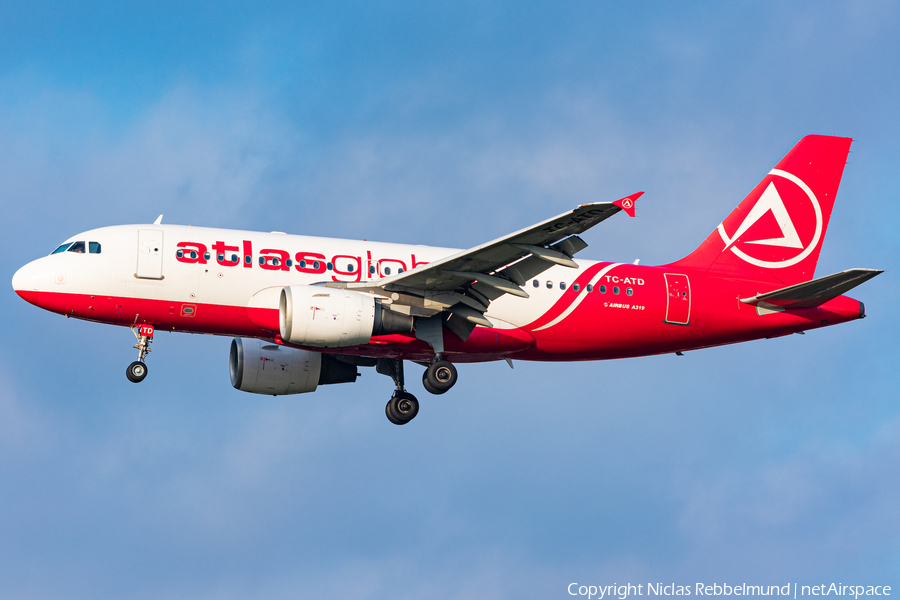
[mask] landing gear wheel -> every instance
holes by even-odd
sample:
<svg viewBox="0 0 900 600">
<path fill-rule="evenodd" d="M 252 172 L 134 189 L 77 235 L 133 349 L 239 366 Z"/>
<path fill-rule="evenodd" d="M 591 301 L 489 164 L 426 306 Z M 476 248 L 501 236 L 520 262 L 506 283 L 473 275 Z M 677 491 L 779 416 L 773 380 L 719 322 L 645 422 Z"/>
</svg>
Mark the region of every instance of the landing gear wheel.
<svg viewBox="0 0 900 600">
<path fill-rule="evenodd" d="M 439 395 L 443 392 L 435 388 L 431 385 L 427 376 L 427 371 L 423 373 L 422 380 L 423 386 L 425 390 L 432 394 Z"/>
<path fill-rule="evenodd" d="M 385 410 L 387 418 L 393 423 L 397 425 L 402 425 L 407 423 L 413 419 L 417 415 L 419 408 L 419 404 L 416 398 L 411 394 L 404 392 L 397 392 L 390 400 L 387 404 Z"/>
<path fill-rule="evenodd" d="M 428 366 L 423 376 L 423 384 L 428 392 L 435 394 L 442 394 L 448 391 L 456 382 L 458 377 L 457 370 L 453 364 L 445 360 L 438 360 Z"/>
<path fill-rule="evenodd" d="M 129 380 L 134 383 L 139 383 L 144 380 L 147 375 L 148 370 L 144 362 L 136 361 L 127 366 L 126 375 Z"/>
</svg>

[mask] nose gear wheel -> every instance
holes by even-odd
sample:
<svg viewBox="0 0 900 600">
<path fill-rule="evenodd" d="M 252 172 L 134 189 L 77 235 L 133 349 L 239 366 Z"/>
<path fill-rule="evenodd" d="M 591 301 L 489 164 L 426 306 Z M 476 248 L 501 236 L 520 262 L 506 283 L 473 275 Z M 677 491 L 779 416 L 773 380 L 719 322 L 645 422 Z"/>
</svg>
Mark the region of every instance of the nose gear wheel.
<svg viewBox="0 0 900 600">
<path fill-rule="evenodd" d="M 127 366 L 126 375 L 129 380 L 134 383 L 140 383 L 147 376 L 148 370 L 144 362 L 136 361 Z"/>
</svg>

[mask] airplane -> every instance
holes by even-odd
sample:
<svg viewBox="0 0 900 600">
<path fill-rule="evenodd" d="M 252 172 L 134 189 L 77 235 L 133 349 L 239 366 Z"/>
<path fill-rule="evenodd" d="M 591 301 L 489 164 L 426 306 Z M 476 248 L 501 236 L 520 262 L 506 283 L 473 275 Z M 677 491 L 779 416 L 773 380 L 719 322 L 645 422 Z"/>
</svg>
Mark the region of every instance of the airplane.
<svg viewBox="0 0 900 600">
<path fill-rule="evenodd" d="M 278 395 L 314 392 L 319 385 L 355 382 L 362 366 L 391 377 L 396 388 L 384 411 L 389 421 L 402 426 L 417 416 L 420 402 L 405 389 L 404 360 L 423 365 L 422 386 L 432 394 L 444 394 L 458 381 L 457 363 L 505 360 L 566 361 L 600 360 L 674 353 L 798 333 L 866 317 L 863 303 L 842 294 L 883 271 L 857 268 L 813 278 L 852 139 L 811 134 L 802 138 L 693 252 L 678 261 L 657 266 L 573 259 L 587 245 L 578 235 L 618 213 L 633 215 L 641 191 L 614 201 L 586 203 L 566 213 L 468 250 L 162 224 L 162 214 L 154 223 L 104 227 L 76 234 L 47 255 L 19 268 L 11 281 L 16 294 L 33 305 L 68 317 L 132 328 L 139 356 L 126 369 L 127 379 L 138 384 L 148 375 L 146 359 L 157 330 L 232 336 L 229 364 L 232 387 L 245 392 Z"/>
</svg>

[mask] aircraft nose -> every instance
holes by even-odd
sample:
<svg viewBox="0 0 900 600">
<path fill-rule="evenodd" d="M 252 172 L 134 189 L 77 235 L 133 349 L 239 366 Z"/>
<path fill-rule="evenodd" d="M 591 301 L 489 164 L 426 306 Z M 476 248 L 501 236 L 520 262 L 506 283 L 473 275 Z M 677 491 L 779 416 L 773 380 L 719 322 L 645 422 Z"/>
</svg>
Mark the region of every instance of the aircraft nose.
<svg viewBox="0 0 900 600">
<path fill-rule="evenodd" d="M 12 279 L 12 286 L 14 290 L 18 293 L 23 287 L 25 283 L 26 276 L 24 272 L 27 267 L 22 267 L 15 272 Z"/>
<path fill-rule="evenodd" d="M 16 271 L 12 279 L 12 286 L 15 292 L 21 297 L 27 301 L 32 301 L 32 297 L 39 289 L 41 273 L 41 269 L 35 264 L 38 261 L 34 261 L 25 265 Z"/>
</svg>

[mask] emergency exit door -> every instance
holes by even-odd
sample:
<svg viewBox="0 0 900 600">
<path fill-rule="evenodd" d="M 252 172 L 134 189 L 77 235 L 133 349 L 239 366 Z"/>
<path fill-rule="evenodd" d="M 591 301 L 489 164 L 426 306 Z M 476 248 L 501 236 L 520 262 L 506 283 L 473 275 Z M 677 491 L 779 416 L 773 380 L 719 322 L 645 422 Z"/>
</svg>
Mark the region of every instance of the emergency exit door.
<svg viewBox="0 0 900 600">
<path fill-rule="evenodd" d="M 163 232 L 158 230 L 142 230 L 138 230 L 138 247 L 136 275 L 138 278 L 153 279 L 163 279 L 162 270 L 162 264 Z"/>
<path fill-rule="evenodd" d="M 678 274 L 664 273 L 667 291 L 667 301 L 666 314 L 664 322 L 669 324 L 688 325 L 689 323 L 691 300 L 689 279 L 686 274 Z"/>
</svg>

